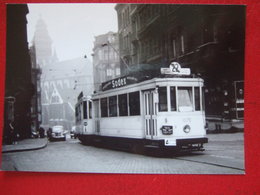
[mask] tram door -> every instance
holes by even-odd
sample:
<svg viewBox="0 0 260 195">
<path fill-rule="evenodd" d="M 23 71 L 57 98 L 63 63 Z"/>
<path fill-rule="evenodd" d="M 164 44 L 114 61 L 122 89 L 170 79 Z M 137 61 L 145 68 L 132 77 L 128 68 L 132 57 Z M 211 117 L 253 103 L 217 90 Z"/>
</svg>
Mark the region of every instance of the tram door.
<svg viewBox="0 0 260 195">
<path fill-rule="evenodd" d="M 99 113 L 99 100 L 95 100 L 93 101 L 94 107 L 94 122 L 95 128 L 94 126 L 95 130 L 95 133 L 98 134 L 100 133 L 100 120 L 99 116 L 100 118 Z"/>
<path fill-rule="evenodd" d="M 153 91 L 146 91 L 143 93 L 144 101 L 144 106 L 145 124 L 145 134 L 147 139 L 154 139 L 155 136 L 157 136 L 157 108 L 156 104 L 157 104 L 158 95 L 156 91 L 152 90 Z"/>
</svg>

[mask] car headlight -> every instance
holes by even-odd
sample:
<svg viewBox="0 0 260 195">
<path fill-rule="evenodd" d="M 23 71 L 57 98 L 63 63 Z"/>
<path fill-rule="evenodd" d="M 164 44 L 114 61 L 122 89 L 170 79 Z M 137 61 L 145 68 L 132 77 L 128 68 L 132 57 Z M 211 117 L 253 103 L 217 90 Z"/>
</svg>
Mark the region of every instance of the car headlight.
<svg viewBox="0 0 260 195">
<path fill-rule="evenodd" d="M 189 133 L 191 129 L 192 128 L 188 125 L 185 125 L 183 129 L 183 130 L 185 133 Z"/>
<path fill-rule="evenodd" d="M 162 134 L 166 135 L 170 135 L 173 134 L 173 126 L 163 126 L 161 127 L 162 133 Z"/>
</svg>

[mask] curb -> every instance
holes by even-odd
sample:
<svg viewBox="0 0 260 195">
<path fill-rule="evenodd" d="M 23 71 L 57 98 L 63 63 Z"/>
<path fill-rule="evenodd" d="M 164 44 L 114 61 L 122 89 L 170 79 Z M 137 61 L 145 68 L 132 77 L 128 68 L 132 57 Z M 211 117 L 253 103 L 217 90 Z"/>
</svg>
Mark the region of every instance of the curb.
<svg viewBox="0 0 260 195">
<path fill-rule="evenodd" d="M 42 145 L 36 147 L 26 148 L 14 149 L 6 150 L 4 151 L 3 149 L 2 153 L 7 153 L 20 152 L 29 151 L 42 149 L 46 147 L 48 143 L 48 141 L 46 141 L 46 143 Z"/>
<path fill-rule="evenodd" d="M 237 128 L 233 127 L 232 127 L 229 129 L 224 130 L 222 129 L 208 130 L 205 132 L 208 134 L 220 134 L 218 133 L 225 134 L 229 134 L 233 133 L 244 132 L 244 129 Z"/>
</svg>

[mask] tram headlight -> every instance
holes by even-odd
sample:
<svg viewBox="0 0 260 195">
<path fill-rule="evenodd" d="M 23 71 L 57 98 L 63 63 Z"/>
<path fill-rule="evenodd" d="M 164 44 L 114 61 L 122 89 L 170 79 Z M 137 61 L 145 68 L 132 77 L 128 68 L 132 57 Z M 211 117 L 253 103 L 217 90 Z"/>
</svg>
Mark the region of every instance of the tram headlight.
<svg viewBox="0 0 260 195">
<path fill-rule="evenodd" d="M 192 128 L 188 125 L 185 125 L 183 129 L 183 130 L 185 133 L 189 133 L 191 129 Z"/>
<path fill-rule="evenodd" d="M 166 135 L 170 135 L 173 134 L 173 126 L 163 126 L 161 127 L 162 133 L 162 134 Z"/>
</svg>

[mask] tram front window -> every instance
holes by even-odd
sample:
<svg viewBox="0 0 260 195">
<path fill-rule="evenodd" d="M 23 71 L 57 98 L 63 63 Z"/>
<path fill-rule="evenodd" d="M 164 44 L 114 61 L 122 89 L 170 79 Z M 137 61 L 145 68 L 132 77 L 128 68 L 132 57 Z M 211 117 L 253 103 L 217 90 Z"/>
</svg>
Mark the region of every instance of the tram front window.
<svg viewBox="0 0 260 195">
<path fill-rule="evenodd" d="M 85 100 L 83 103 L 83 119 L 87 119 L 87 103 Z"/>
<path fill-rule="evenodd" d="M 194 89 L 195 95 L 195 111 L 199 111 L 200 109 L 200 88 L 199 87 L 195 87 Z"/>
<path fill-rule="evenodd" d="M 178 87 L 178 107 L 180 112 L 185 112 L 192 111 L 192 88 L 190 87 Z"/>
<path fill-rule="evenodd" d="M 159 111 L 162 112 L 168 111 L 167 108 L 167 88 L 165 87 L 159 87 L 158 91 L 159 93 Z"/>
<path fill-rule="evenodd" d="M 177 110 L 176 101 L 176 88 L 174 87 L 170 87 L 170 97 L 171 107 L 171 111 L 176 111 Z"/>
</svg>

